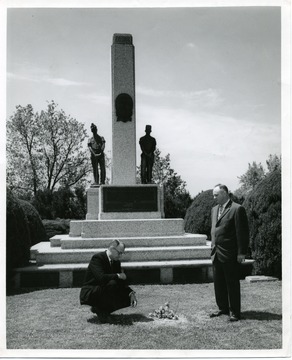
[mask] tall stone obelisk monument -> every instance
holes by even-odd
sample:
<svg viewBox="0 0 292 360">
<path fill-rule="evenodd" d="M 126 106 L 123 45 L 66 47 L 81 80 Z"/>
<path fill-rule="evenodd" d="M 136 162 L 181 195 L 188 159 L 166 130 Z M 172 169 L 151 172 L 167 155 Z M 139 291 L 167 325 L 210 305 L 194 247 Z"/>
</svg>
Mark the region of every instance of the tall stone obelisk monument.
<svg viewBox="0 0 292 360">
<path fill-rule="evenodd" d="M 135 107 L 135 73 L 134 50 L 132 35 L 128 34 L 114 34 L 111 54 L 112 58 L 112 181 L 112 185 L 132 185 L 136 184 L 136 130 Z"/>
<path fill-rule="evenodd" d="M 161 188 L 155 184 L 136 184 L 136 129 L 135 106 L 135 65 L 133 39 L 131 34 L 113 34 L 113 41 L 111 49 L 112 64 L 112 173 L 111 184 L 89 189 L 87 193 L 87 210 L 86 220 L 131 219 L 155 219 L 163 217 L 163 193 Z"/>
</svg>

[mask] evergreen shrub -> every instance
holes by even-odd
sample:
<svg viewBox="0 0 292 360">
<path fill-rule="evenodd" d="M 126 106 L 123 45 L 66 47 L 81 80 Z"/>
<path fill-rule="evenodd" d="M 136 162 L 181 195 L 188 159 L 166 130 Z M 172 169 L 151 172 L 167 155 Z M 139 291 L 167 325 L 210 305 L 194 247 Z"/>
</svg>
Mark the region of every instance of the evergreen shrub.
<svg viewBox="0 0 292 360">
<path fill-rule="evenodd" d="M 58 218 L 54 220 L 45 219 L 42 221 L 48 238 L 48 240 L 52 237 L 56 235 L 67 234 L 69 234 L 70 224 L 70 220 L 68 219 L 60 219 Z"/>
<path fill-rule="evenodd" d="M 7 286 L 9 287 L 14 268 L 24 266 L 29 264 L 30 254 L 30 247 L 37 243 L 46 239 L 46 234 L 39 215 L 32 205 L 25 201 L 17 199 L 12 193 L 11 191 L 7 191 L 6 228 L 6 270 Z"/>
<path fill-rule="evenodd" d="M 38 212 L 32 204 L 27 201 L 22 200 L 18 200 L 25 214 L 27 222 L 30 232 L 30 246 L 32 246 L 38 243 L 43 241 L 47 241 L 48 239 L 45 228 Z"/>
<path fill-rule="evenodd" d="M 212 238 L 211 237 L 211 208 L 217 204 L 213 198 L 213 190 L 208 190 L 200 193 L 195 197 L 192 203 L 186 212 L 185 219 L 185 231 L 191 233 L 206 234 L 208 239 Z"/>
<path fill-rule="evenodd" d="M 281 227 L 281 169 L 276 169 L 265 177 L 246 198 L 243 204 L 247 212 L 250 230 L 250 242 L 251 254 L 255 262 L 253 270 L 254 274 L 261 275 L 273 276 L 281 278 L 281 266 L 282 258 L 281 253 L 282 249 L 281 242 L 282 238 Z"/>
<path fill-rule="evenodd" d="M 168 192 L 166 191 L 164 194 L 164 206 L 165 218 L 184 218 L 188 207 L 190 206 L 191 202 L 191 198 L 189 194 L 190 193 L 185 193 L 177 194 L 174 196 Z"/>
</svg>

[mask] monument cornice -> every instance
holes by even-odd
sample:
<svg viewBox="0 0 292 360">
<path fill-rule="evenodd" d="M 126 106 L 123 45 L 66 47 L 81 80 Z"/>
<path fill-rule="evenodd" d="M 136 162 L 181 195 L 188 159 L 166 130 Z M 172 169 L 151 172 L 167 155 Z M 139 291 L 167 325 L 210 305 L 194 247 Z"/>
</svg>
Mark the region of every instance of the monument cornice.
<svg viewBox="0 0 292 360">
<path fill-rule="evenodd" d="M 113 44 L 120 44 L 129 45 L 133 45 L 133 39 L 131 34 L 114 34 L 113 37 Z"/>
</svg>

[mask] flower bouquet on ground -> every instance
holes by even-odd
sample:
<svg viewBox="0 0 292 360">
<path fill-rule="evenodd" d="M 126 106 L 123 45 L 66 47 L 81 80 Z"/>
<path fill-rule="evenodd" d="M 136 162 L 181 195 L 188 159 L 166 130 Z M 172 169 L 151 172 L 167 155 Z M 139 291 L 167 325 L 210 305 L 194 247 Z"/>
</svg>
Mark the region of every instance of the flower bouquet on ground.
<svg viewBox="0 0 292 360">
<path fill-rule="evenodd" d="M 164 319 L 174 320 L 178 320 L 178 316 L 174 311 L 170 309 L 169 302 L 166 302 L 164 306 L 160 306 L 159 309 L 155 310 L 154 311 L 153 313 L 149 313 L 149 317 L 153 318 Z"/>
</svg>

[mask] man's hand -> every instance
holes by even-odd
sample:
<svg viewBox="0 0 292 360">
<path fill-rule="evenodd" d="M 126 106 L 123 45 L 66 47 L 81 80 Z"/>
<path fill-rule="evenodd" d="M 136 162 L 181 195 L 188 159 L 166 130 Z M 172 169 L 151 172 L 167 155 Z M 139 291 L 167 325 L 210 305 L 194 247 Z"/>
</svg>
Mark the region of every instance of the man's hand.
<svg viewBox="0 0 292 360">
<path fill-rule="evenodd" d="M 137 305 L 137 301 L 136 297 L 135 292 L 131 292 L 133 293 L 130 293 L 130 303 L 132 307 L 136 307 Z"/>
<path fill-rule="evenodd" d="M 244 262 L 245 260 L 245 255 L 243 255 L 239 254 L 241 255 L 237 255 L 237 262 L 240 263 Z"/>
<path fill-rule="evenodd" d="M 125 279 L 127 278 L 125 273 L 118 273 L 118 275 L 119 279 L 123 280 L 127 280 Z"/>
</svg>

